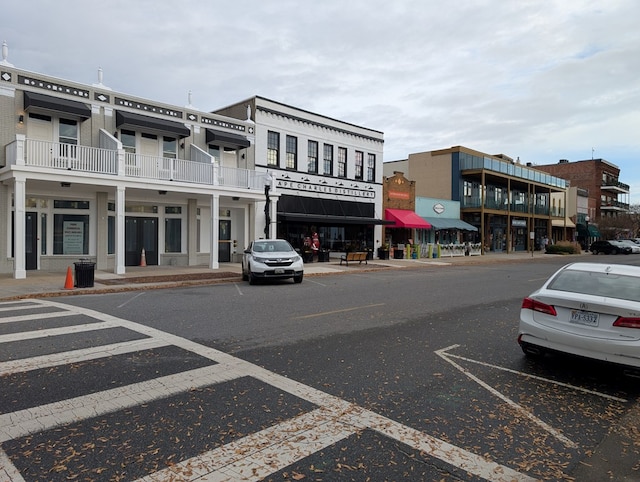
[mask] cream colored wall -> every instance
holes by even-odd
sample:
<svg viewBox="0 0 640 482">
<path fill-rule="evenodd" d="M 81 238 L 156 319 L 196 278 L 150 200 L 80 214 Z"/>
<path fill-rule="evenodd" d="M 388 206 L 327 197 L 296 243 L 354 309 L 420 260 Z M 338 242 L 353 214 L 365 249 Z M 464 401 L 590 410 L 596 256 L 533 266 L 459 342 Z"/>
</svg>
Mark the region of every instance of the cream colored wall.
<svg viewBox="0 0 640 482">
<path fill-rule="evenodd" d="M 440 199 L 451 199 L 451 154 L 444 154 L 433 156 L 430 151 L 421 153 L 411 154 L 408 159 L 409 169 L 405 174 L 407 178 L 416 182 L 416 196 Z"/>
</svg>

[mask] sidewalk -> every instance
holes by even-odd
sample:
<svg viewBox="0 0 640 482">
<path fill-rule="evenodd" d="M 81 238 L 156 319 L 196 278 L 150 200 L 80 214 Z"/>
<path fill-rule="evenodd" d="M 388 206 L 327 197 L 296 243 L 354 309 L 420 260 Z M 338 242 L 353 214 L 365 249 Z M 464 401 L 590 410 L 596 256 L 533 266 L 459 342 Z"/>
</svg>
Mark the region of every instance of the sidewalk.
<svg viewBox="0 0 640 482">
<path fill-rule="evenodd" d="M 94 287 L 65 289 L 66 271 L 60 272 L 27 271 L 27 279 L 14 279 L 11 274 L 0 274 L 0 302 L 24 298 L 63 296 L 157 289 L 212 284 L 223 282 L 241 281 L 241 263 L 221 263 L 218 269 L 210 269 L 204 266 L 183 267 L 163 266 L 127 267 L 125 275 L 117 275 L 108 271 L 97 270 L 94 274 Z M 393 269 L 410 267 L 447 266 L 459 264 L 488 264 L 492 263 L 547 259 L 551 256 L 538 251 L 532 256 L 530 252 L 502 253 L 479 256 L 460 256 L 454 257 L 390 260 L 374 259 L 362 264 L 354 263 L 340 265 L 340 260 L 337 254 L 329 262 L 304 264 L 304 277 L 320 275 L 356 272 L 364 270 Z"/>
</svg>

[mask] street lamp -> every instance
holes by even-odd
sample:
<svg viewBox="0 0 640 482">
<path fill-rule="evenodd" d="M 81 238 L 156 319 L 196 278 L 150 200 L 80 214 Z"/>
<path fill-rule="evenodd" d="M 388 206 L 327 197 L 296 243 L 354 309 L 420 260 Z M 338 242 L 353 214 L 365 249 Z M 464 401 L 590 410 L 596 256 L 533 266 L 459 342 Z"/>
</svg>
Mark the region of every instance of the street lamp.
<svg viewBox="0 0 640 482">
<path fill-rule="evenodd" d="M 264 213 L 265 211 L 265 227 L 264 229 L 265 239 L 270 239 L 269 230 L 271 221 L 270 212 L 270 207 L 271 203 L 270 198 L 270 192 L 272 181 L 272 176 L 268 172 L 265 177 L 264 186 L 265 197 L 266 199 Z"/>
<path fill-rule="evenodd" d="M 586 217 L 585 215 L 586 233 L 587 233 L 586 236 L 587 236 L 586 241 L 586 250 L 588 253 L 590 246 L 590 240 L 589 223 L 590 219 L 588 215 Z"/>
</svg>

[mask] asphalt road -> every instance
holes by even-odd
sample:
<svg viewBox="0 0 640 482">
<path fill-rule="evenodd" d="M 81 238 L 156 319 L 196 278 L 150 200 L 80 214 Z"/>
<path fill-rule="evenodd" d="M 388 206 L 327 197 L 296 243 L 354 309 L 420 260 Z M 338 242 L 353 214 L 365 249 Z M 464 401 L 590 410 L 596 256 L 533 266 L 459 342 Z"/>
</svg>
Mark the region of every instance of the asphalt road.
<svg viewBox="0 0 640 482">
<path fill-rule="evenodd" d="M 231 481 L 240 473 L 249 480 L 522 480 L 571 480 L 613 425 L 625 415 L 640 395 L 638 383 L 608 366 L 556 356 L 533 362 L 524 358 L 516 342 L 519 302 L 567 260 L 553 257 L 533 263 L 513 263 L 484 266 L 425 267 L 306 278 L 300 286 L 288 282 L 251 286 L 245 282 L 193 288 L 75 297 L 40 306 L 6 307 L 11 316 L 25 316 L 18 331 L 12 323 L 0 324 L 0 360 L 7 368 L 0 381 L 2 416 L 45 425 L 40 430 L 21 429 L 3 437 L 2 448 L 25 480 L 83 480 L 133 480 L 155 471 L 159 480 L 166 480 L 168 466 L 184 474 L 194 469 L 184 461 L 197 459 L 204 452 L 219 460 L 224 446 L 237 453 L 257 444 L 252 435 L 270 429 L 270 441 L 294 429 L 280 426 L 313 414 L 321 419 L 310 424 L 321 432 L 309 440 L 296 430 L 269 458 L 242 471 L 234 464 Z M 137 350 L 98 358 L 11 372 L 8 362 L 93 346 L 149 339 L 162 341 Z M 95 412 L 81 417 L 48 424 L 45 416 L 32 415 L 39 408 L 77 397 L 97 396 Z M 122 390 L 134 384 L 142 387 L 133 397 L 138 402 L 122 403 L 118 394 L 108 393 L 125 408 L 100 407 L 105 389 Z M 67 335 L 23 341 L 18 333 L 58 328 Z M 182 373 L 205 373 L 216 381 L 192 381 L 180 391 Z M 166 391 L 150 397 L 148 384 L 161 377 Z M 105 330 L 73 332 L 72 327 L 90 327 L 94 323 L 107 323 Z M 43 322 L 37 314 L 53 311 L 61 316 Z M 340 420 L 340 425 L 329 430 L 329 420 Z M 618 261 L 622 258 L 597 257 L 597 261 Z M 637 264 L 635 257 L 623 257 L 622 261 Z"/>
</svg>

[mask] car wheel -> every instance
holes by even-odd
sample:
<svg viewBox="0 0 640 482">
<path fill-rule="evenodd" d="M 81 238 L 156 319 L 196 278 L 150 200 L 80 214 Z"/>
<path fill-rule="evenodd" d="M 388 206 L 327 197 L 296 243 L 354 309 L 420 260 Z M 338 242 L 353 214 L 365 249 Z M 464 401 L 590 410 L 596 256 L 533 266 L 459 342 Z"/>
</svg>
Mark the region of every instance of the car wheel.
<svg viewBox="0 0 640 482">
<path fill-rule="evenodd" d="M 294 276 L 293 279 L 294 283 L 301 283 L 303 279 L 303 274 L 298 275 L 300 276 Z"/>
<path fill-rule="evenodd" d="M 615 248 L 611 250 L 611 254 L 613 255 L 617 255 L 618 254 L 618 250 Z"/>
<path fill-rule="evenodd" d="M 254 274 L 250 271 L 249 271 L 248 275 L 249 283 L 250 285 L 254 285 L 257 283 L 257 279 Z"/>
<path fill-rule="evenodd" d="M 597 255 L 599 254 L 597 250 L 593 249 L 591 250 L 593 255 Z"/>
</svg>

